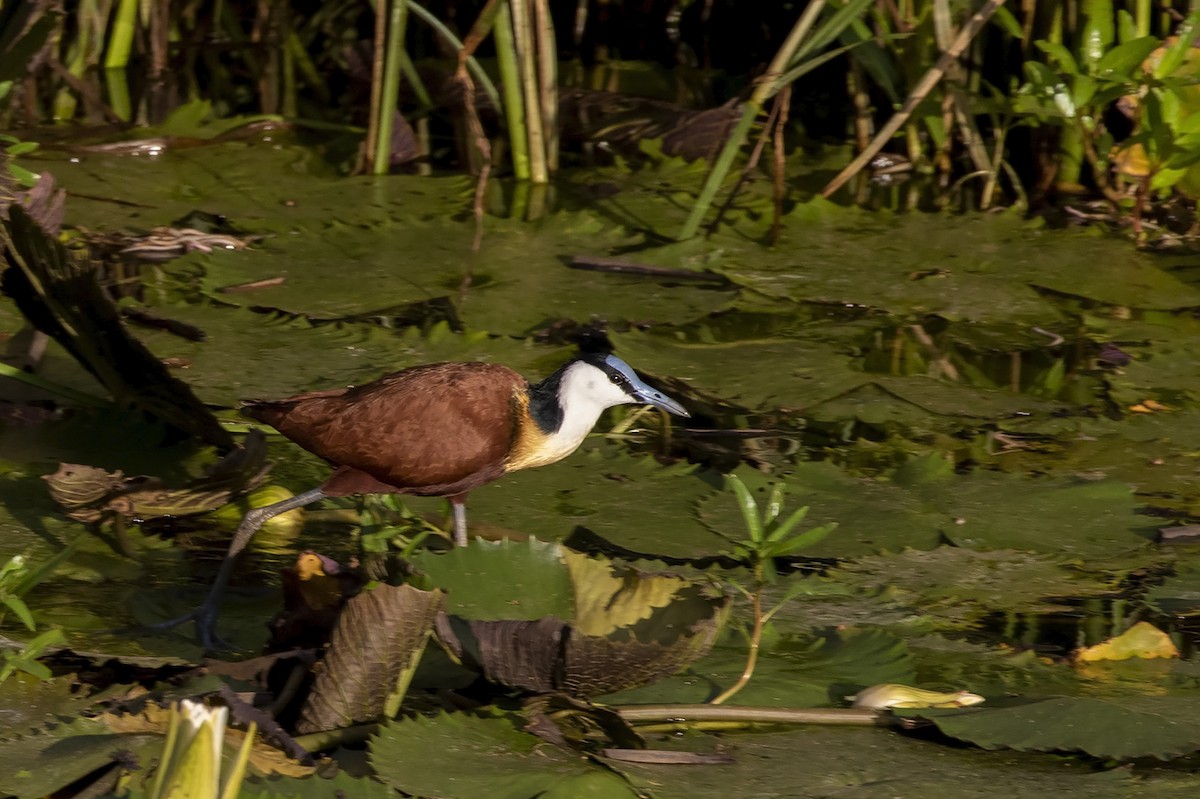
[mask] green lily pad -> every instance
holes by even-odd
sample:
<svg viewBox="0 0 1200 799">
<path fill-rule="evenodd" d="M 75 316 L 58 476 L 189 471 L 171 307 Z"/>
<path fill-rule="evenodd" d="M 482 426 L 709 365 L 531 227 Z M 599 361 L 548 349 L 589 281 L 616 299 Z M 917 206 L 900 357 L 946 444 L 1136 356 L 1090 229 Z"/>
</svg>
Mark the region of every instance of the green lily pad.
<svg viewBox="0 0 1200 799">
<path fill-rule="evenodd" d="M 160 753 L 163 743 L 162 734 L 113 734 L 101 720 L 78 719 L 38 733 L 0 741 L 0 791 L 24 799 L 36 799 L 53 793 L 128 753 L 143 763 L 153 762 Z"/>
<path fill-rule="evenodd" d="M 809 506 L 810 510 L 803 523 L 808 527 L 836 522 L 840 527 L 822 541 L 800 553 L 802 557 L 843 558 L 902 548 L 930 549 L 939 545 L 943 518 L 927 507 L 914 492 L 893 482 L 853 477 L 829 462 L 799 463 L 781 477 L 787 488 L 787 507 Z M 746 535 L 740 512 L 732 495 L 721 493 L 704 498 L 699 505 L 700 518 L 707 527 L 728 539 L 740 539 Z M 748 485 L 762 491 L 769 479 L 751 469 L 742 467 L 735 472 Z"/>
<path fill-rule="evenodd" d="M 934 711 L 899 711 L 900 715 L 928 717 L 946 734 L 989 749 L 1008 748 L 1026 751 L 1081 751 L 1094 756 L 1124 760 L 1147 757 L 1167 760 L 1190 754 L 1200 749 L 1200 724 L 1196 720 L 1200 699 L 1179 697 L 1142 697 L 1135 700 L 1109 701 L 1090 698 L 1063 697 L 1014 706 L 942 713 Z"/>
<path fill-rule="evenodd" d="M 519 471 L 473 492 L 468 503 L 470 518 L 542 538 L 564 538 L 578 525 L 627 550 L 648 556 L 663 555 L 678 558 L 696 558 L 716 555 L 726 544 L 695 518 L 694 503 L 715 493 L 709 473 L 685 463 L 663 466 L 652 457 L 627 455 L 611 444 L 588 442 L 580 450 L 565 460 L 547 467 Z"/>
<path fill-rule="evenodd" d="M 706 585 L 669 574 L 646 574 L 619 563 L 575 553 L 558 544 L 546 544 L 533 539 L 526 543 L 478 541 L 442 556 L 422 553 L 414 559 L 427 582 L 448 589 L 447 615 L 438 619 L 438 638 L 455 659 L 480 670 L 493 682 L 538 692 L 559 691 L 578 696 L 587 696 L 648 683 L 674 673 L 708 651 L 726 617 L 729 599 Z"/>
<path fill-rule="evenodd" d="M 755 672 L 749 683 L 736 695 L 735 704 L 777 706 L 810 707 L 841 704 L 846 696 L 865 686 L 888 682 L 909 683 L 913 681 L 912 659 L 903 641 L 883 631 L 866 628 L 850 628 L 808 637 L 785 636 L 776 645 L 761 648 Z M 745 667 L 747 651 L 744 640 L 727 638 L 722 644 L 681 674 L 643 687 L 604 696 L 603 701 L 609 705 L 655 703 L 702 703 L 710 700 L 736 681 Z"/>
<path fill-rule="evenodd" d="M 771 253 L 744 252 L 741 259 L 727 254 L 719 269 L 740 284 L 772 296 L 870 307 L 909 317 L 930 315 L 979 323 L 1014 322 L 1043 327 L 1052 326 L 1062 318 L 1058 307 L 1038 292 L 1043 288 L 1102 303 L 1138 308 L 1173 309 L 1200 306 L 1200 292 L 1157 267 L 1165 265 L 1126 248 L 1115 248 L 1106 237 L 1090 232 L 1063 234 L 1020 219 L 1017 215 L 957 217 L 953 226 L 937 215 L 888 215 L 849 209 L 836 210 L 813 219 L 810 207 L 798 206 L 792 216 L 806 216 L 803 250 L 783 248 Z M 713 241 L 722 244 L 732 237 L 727 234 Z M 963 250 L 963 241 L 971 241 L 970 250 Z M 827 205 L 817 199 L 808 205 Z"/>
<path fill-rule="evenodd" d="M 928 551 L 907 550 L 903 552 L 864 557 L 841 565 L 829 572 L 828 578 L 880 597 L 884 602 L 916 609 L 952 626 L 969 626 L 992 612 L 1043 613 L 1063 610 L 1065 606 L 1055 599 L 1113 595 L 1118 587 L 1118 580 L 1083 572 L 1059 558 L 1009 550 L 977 551 L 959 547 L 944 546 Z"/>
<path fill-rule="evenodd" d="M 17 672 L 0 684 L 0 716 L 4 721 L 4 730 L 0 737 L 14 737 L 42 727 L 54 720 L 73 717 L 95 702 L 86 692 L 73 690 L 74 677 L 62 677 L 43 681 L 25 673 Z"/>
<path fill-rule="evenodd" d="M 441 554 L 423 550 L 412 557 L 416 569 L 427 577 L 428 584 L 446 590 L 446 612 L 466 618 L 484 620 L 533 620 L 550 616 L 568 620 L 574 616 L 574 595 L 569 570 L 563 559 L 563 550 L 559 544 L 531 539 L 522 542 L 509 540 L 492 542 L 476 539 L 466 547 L 457 547 Z"/>
<path fill-rule="evenodd" d="M 1123 799 L 1144 786 L 1150 792 L 1159 784 L 1182 791 L 1192 775 L 1183 780 L 1150 779 L 1145 784 L 1123 769 L 1097 772 L 1091 764 L 1053 757 L 937 746 L 882 730 L 829 727 L 806 727 L 783 731 L 721 737 L 716 743 L 711 736 L 688 735 L 655 741 L 655 748 L 709 753 L 715 748 L 735 761 L 726 766 L 649 765 L 607 760 L 609 765 L 656 799 L 693 799 L 697 797 L 751 796 L 755 797 L 826 796 L 853 799 L 952 797 L 956 799 L 994 799 L 999 796 L 1026 796 L 1050 793 L 1063 799 Z"/>
<path fill-rule="evenodd" d="M 552 795 L 558 796 L 637 797 L 637 793 L 618 776 L 608 773 L 578 754 L 554 746 L 518 729 L 511 719 L 503 717 L 488 718 L 459 713 L 389 722 L 370 743 L 370 760 L 378 777 L 394 788 L 413 795 L 444 797 L 448 799 L 474 799 L 485 796 L 494 799 L 530 799 Z M 580 794 L 581 782 L 587 789 Z"/>
<path fill-rule="evenodd" d="M 333 797 L 352 797 L 356 799 L 395 799 L 395 790 L 377 780 L 353 776 L 342 770 L 330 778 L 315 775 L 310 777 L 284 777 L 276 775 L 269 778 L 248 775 L 239 792 L 239 799 L 329 799 Z"/>
</svg>

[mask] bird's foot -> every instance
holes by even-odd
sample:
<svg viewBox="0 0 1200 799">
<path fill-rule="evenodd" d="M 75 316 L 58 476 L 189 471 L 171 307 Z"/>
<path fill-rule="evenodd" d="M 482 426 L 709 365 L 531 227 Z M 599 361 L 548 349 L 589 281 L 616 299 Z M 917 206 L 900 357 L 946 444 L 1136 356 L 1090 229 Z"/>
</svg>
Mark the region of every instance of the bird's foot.
<svg viewBox="0 0 1200 799">
<path fill-rule="evenodd" d="M 213 652 L 221 650 L 227 650 L 232 647 L 216 633 L 217 607 L 205 602 L 194 610 L 184 615 L 169 620 L 146 626 L 140 629 L 146 632 L 160 632 L 172 629 L 190 621 L 195 621 L 196 638 L 206 652 Z"/>
</svg>

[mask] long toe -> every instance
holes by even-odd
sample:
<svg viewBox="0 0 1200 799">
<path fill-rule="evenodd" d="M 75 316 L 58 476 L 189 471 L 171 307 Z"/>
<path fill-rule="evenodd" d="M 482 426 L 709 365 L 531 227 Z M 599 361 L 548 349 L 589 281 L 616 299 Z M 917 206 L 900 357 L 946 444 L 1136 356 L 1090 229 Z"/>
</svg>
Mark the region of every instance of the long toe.
<svg viewBox="0 0 1200 799">
<path fill-rule="evenodd" d="M 217 615 L 216 608 L 212 607 L 205 603 L 194 612 L 197 640 L 206 652 L 213 652 L 232 649 L 230 645 L 216 633 L 216 623 Z"/>
</svg>

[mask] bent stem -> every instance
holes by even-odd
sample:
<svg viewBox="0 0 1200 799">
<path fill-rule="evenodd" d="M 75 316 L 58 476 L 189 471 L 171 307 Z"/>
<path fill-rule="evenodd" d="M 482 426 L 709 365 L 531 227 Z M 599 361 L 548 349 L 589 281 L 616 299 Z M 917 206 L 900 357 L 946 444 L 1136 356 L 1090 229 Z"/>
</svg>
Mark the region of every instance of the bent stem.
<svg viewBox="0 0 1200 799">
<path fill-rule="evenodd" d="M 737 681 L 708 704 L 718 705 L 722 704 L 735 695 L 747 684 L 754 674 L 761 642 L 763 629 L 768 617 L 762 613 L 762 596 L 763 584 L 761 580 L 756 580 L 756 591 L 746 594 L 751 601 L 754 615 L 754 621 L 749 643 L 746 663 L 742 673 Z"/>
</svg>

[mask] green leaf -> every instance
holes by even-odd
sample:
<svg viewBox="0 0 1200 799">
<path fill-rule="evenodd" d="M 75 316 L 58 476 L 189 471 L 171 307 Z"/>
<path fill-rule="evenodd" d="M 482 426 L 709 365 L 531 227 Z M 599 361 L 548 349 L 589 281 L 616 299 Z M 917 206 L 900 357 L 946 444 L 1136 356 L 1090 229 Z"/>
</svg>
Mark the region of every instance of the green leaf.
<svg viewBox="0 0 1200 799">
<path fill-rule="evenodd" d="M 821 22 L 797 50 L 789 65 L 799 64 L 806 59 L 809 53 L 819 51 L 835 39 L 849 26 L 855 21 L 860 19 L 869 7 L 873 4 L 873 0 L 848 0 L 830 16 Z"/>
<path fill-rule="evenodd" d="M 1200 11 L 1193 11 L 1179 26 L 1176 31 L 1176 39 L 1167 47 L 1165 52 L 1154 67 L 1153 74 L 1156 79 L 1161 79 L 1175 74 L 1185 60 L 1193 46 L 1197 27 L 1200 22 Z"/>
<path fill-rule="evenodd" d="M 809 506 L 803 506 L 791 514 L 787 519 L 776 526 L 767 537 L 767 542 L 773 542 L 778 541 L 786 536 L 806 517 L 809 510 Z"/>
<path fill-rule="evenodd" d="M 15 157 L 32 152 L 38 149 L 40 145 L 38 142 L 27 141 L 23 141 L 11 145 L 5 149 L 8 155 Z"/>
<path fill-rule="evenodd" d="M 991 22 L 1003 30 L 1008 36 L 1019 41 L 1024 38 L 1024 31 L 1021 24 L 1007 7 L 1001 6 L 994 12 Z"/>
<path fill-rule="evenodd" d="M 1112 0 L 1086 0 L 1085 9 L 1085 20 L 1080 45 L 1081 56 L 1089 71 L 1093 71 L 1098 62 L 1113 44 L 1114 36 L 1114 13 Z"/>
<path fill-rule="evenodd" d="M 8 663 L 17 669 L 32 676 L 39 680 L 48 680 L 52 678 L 53 674 L 48 667 L 36 660 L 23 658 L 13 658 Z"/>
<path fill-rule="evenodd" d="M 1079 74 L 1078 64 L 1068 49 L 1060 43 L 1043 40 L 1038 40 L 1035 45 L 1049 56 L 1064 74 L 1074 76 Z"/>
<path fill-rule="evenodd" d="M 23 597 L 31 590 L 54 574 L 58 567 L 69 559 L 76 551 L 84 540 L 93 534 L 89 532 L 84 532 L 74 537 L 66 546 L 59 550 L 52 556 L 39 564 L 23 575 L 11 593 Z"/>
<path fill-rule="evenodd" d="M 1097 92 L 1098 84 L 1096 80 L 1090 76 L 1085 74 L 1080 74 L 1076 78 L 1073 84 L 1072 93 L 1072 99 L 1073 105 L 1077 108 L 1085 108 L 1092 100 Z"/>
<path fill-rule="evenodd" d="M 31 613 L 26 605 L 20 598 L 10 595 L 0 597 L 0 601 L 14 613 L 30 631 L 36 630 L 36 624 Z"/>
<path fill-rule="evenodd" d="M 782 511 L 783 497 L 783 485 L 777 482 L 772 488 L 766 509 L 763 514 L 762 522 L 765 527 L 770 527 Z"/>
<path fill-rule="evenodd" d="M 1138 35 L 1136 22 L 1127 9 L 1120 9 L 1117 13 L 1117 31 L 1118 41 L 1122 43 L 1128 42 L 1134 40 Z"/>
<path fill-rule="evenodd" d="M 1159 40 L 1153 37 L 1146 36 L 1122 43 L 1105 53 L 1096 66 L 1096 76 L 1112 79 L 1126 80 L 1130 79 L 1135 71 L 1142 63 L 1159 45 Z"/>
<path fill-rule="evenodd" d="M 749 683 L 738 695 L 738 704 L 807 707 L 840 704 L 845 696 L 864 686 L 888 682 L 911 683 L 914 678 L 912 657 L 905 642 L 889 633 L 874 628 L 847 628 L 823 631 L 815 636 L 788 636 L 761 651 L 756 671 Z M 744 644 L 739 641 L 723 643 L 683 673 L 643 687 L 604 697 L 606 704 L 618 704 L 707 701 L 738 678 L 745 667 L 746 653 Z"/>
<path fill-rule="evenodd" d="M 758 512 L 758 506 L 753 496 L 742 481 L 734 474 L 725 475 L 726 482 L 735 492 L 739 508 L 742 514 L 743 520 L 751 541 L 758 542 L 762 540 L 763 532 Z"/>
<path fill-rule="evenodd" d="M 838 523 L 832 523 L 811 529 L 791 539 L 779 542 L 780 546 L 776 552 L 773 547 L 771 557 L 784 557 L 794 555 L 820 542 L 838 527 Z"/>
<path fill-rule="evenodd" d="M 18 182 L 23 186 L 27 188 L 31 188 L 40 180 L 40 175 L 14 163 L 10 163 L 8 166 L 9 171 Z"/>
</svg>

